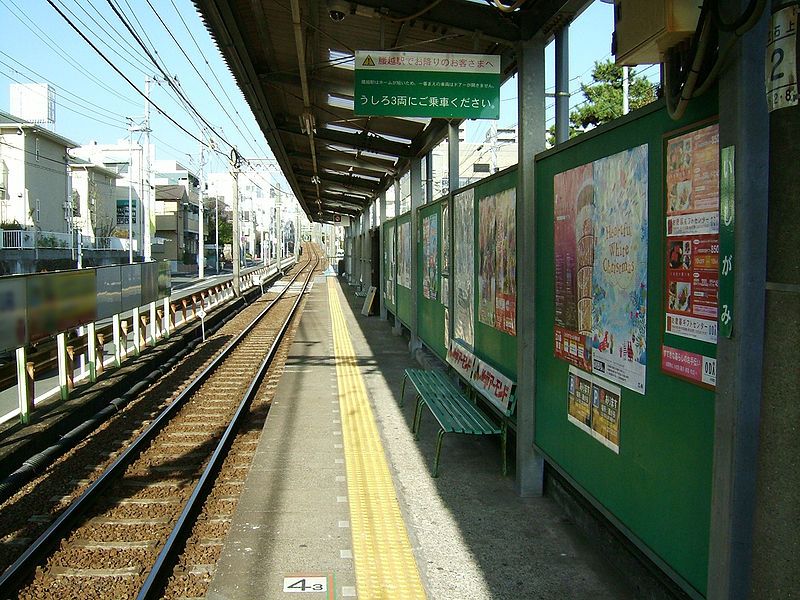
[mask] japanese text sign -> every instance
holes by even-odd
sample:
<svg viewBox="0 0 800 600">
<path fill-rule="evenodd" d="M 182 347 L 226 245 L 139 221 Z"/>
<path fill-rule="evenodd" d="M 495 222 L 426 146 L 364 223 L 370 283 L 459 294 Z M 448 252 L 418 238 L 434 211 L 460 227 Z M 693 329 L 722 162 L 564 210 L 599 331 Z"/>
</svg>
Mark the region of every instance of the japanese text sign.
<svg viewBox="0 0 800 600">
<path fill-rule="evenodd" d="M 495 55 L 396 52 L 377 51 L 356 51 L 355 59 L 354 113 L 358 116 L 380 116 L 491 119 L 499 119 L 500 57 Z"/>
</svg>

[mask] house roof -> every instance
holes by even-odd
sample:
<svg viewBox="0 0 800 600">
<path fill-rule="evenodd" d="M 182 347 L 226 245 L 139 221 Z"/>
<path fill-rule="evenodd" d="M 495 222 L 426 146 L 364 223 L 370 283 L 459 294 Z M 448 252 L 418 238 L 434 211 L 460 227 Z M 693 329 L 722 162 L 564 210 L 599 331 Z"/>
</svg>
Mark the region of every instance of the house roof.
<svg viewBox="0 0 800 600">
<path fill-rule="evenodd" d="M 0 110 L 0 131 L 11 129 L 15 129 L 30 133 L 35 134 L 48 139 L 67 148 L 74 148 L 79 146 L 78 143 L 57 134 L 36 124 L 27 122 L 24 120 Z"/>
<path fill-rule="evenodd" d="M 185 188 L 181 185 L 155 185 L 156 193 L 156 200 L 167 201 L 188 201 L 188 196 Z"/>
<path fill-rule="evenodd" d="M 77 157 L 70 156 L 70 163 L 69 161 L 70 168 L 74 170 L 79 169 L 88 171 L 89 170 L 95 171 L 115 179 L 120 178 L 117 172 L 104 166 L 104 165 L 85 160 Z"/>
</svg>

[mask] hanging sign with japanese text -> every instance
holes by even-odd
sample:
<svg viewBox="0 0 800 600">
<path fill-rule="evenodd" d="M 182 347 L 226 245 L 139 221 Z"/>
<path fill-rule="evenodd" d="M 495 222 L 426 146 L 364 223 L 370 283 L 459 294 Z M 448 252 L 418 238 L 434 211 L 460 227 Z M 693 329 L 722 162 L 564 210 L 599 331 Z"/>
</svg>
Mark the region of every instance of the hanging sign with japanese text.
<svg viewBox="0 0 800 600">
<path fill-rule="evenodd" d="M 426 53 L 374 51 L 355 51 L 354 115 L 359 116 L 377 116 L 494 119 L 499 119 L 500 57 L 495 55 Z"/>
</svg>

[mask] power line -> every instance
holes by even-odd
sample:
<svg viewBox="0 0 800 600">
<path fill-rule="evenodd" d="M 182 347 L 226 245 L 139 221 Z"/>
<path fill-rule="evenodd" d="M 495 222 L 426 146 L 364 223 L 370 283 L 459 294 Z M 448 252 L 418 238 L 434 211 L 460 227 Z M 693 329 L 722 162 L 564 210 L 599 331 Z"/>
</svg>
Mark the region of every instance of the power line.
<svg viewBox="0 0 800 600">
<path fill-rule="evenodd" d="M 137 56 L 131 55 L 122 45 L 119 41 L 111 37 L 111 40 L 116 42 L 117 46 L 127 52 L 128 56 L 132 56 L 136 64 L 124 56 L 103 38 L 99 35 L 105 28 L 85 9 L 81 3 L 77 2 L 75 3 L 97 27 L 96 30 L 88 25 L 65 5 L 64 0 L 61 0 L 62 7 L 77 21 L 87 30 L 95 30 L 95 34 L 106 46 L 109 50 L 113 52 L 132 67 L 143 73 L 141 59 Z M 103 19 L 105 18 L 94 6 L 90 4 Z M 112 31 L 118 32 L 109 22 L 108 24 Z M 124 36 L 119 36 L 119 39 L 125 40 Z"/>
<path fill-rule="evenodd" d="M 97 104 L 85 100 L 78 95 L 55 83 L 45 77 L 1 50 L 0 51 L 1 54 L 21 67 L 26 69 L 36 77 L 50 84 L 55 88 L 61 90 L 63 93 L 78 99 L 71 102 L 88 110 L 109 116 L 125 119 L 125 115 L 113 112 Z M 22 75 L 22 72 L 12 65 L 3 62 L 8 68 Z M 96 111 L 89 107 L 93 107 L 100 110 Z M 32 77 L 27 78 L 33 81 Z"/>
<path fill-rule="evenodd" d="M 84 68 L 67 54 L 53 45 L 49 40 L 48 35 L 32 21 L 29 19 L 30 24 L 26 21 L 6 4 L 6 0 L 0 0 L 0 2 L 12 14 L 36 37 L 51 49 L 58 56 L 79 72 L 108 92 L 125 102 L 132 103 L 131 100 L 117 91 Z M 24 17 L 25 13 L 11 0 L 8 0 Z"/>
<path fill-rule="evenodd" d="M 173 118 L 160 108 L 156 103 L 151 100 L 117 67 L 109 60 L 107 56 L 84 35 L 75 25 L 55 4 L 52 0 L 47 0 L 48 4 L 69 24 L 92 49 L 128 83 L 138 93 L 162 115 L 197 142 L 206 145 L 205 142 L 190 132 Z"/>
</svg>

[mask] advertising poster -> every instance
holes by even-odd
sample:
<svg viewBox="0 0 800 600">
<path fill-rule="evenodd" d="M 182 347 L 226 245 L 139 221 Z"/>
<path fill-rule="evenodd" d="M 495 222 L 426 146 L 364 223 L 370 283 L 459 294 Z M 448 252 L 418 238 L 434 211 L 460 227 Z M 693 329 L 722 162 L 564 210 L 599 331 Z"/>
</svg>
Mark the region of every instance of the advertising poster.
<svg viewBox="0 0 800 600">
<path fill-rule="evenodd" d="M 568 376 L 567 405 L 567 417 L 568 421 L 616 453 L 619 454 L 621 389 L 570 364 Z"/>
<path fill-rule="evenodd" d="M 667 146 L 666 184 L 667 188 L 666 308 L 666 333 L 716 344 L 719 279 L 719 126 L 715 124 L 669 140 Z"/>
<path fill-rule="evenodd" d="M 620 412 L 620 388 L 607 383 L 595 377 L 592 384 L 592 397 L 591 424 L 593 435 L 596 439 L 615 452 L 619 454 Z"/>
<path fill-rule="evenodd" d="M 474 388 L 484 397 L 492 403 L 500 410 L 508 414 L 514 382 L 499 371 L 477 358 L 471 381 Z"/>
<path fill-rule="evenodd" d="M 387 267 L 386 272 L 386 283 L 385 296 L 388 302 L 395 304 L 394 290 L 396 274 L 395 232 L 395 224 L 391 223 L 387 228 L 386 235 L 386 251 L 387 255 L 385 259 Z"/>
<path fill-rule="evenodd" d="M 9 352 L 26 345 L 28 341 L 26 305 L 27 307 L 27 287 L 26 278 L 21 276 L 0 278 L 0 307 L 3 317 L 0 321 L 0 352 Z"/>
<path fill-rule="evenodd" d="M 411 222 L 406 222 L 398 226 L 398 246 L 397 250 L 398 276 L 398 285 L 411 289 Z"/>
<path fill-rule="evenodd" d="M 554 336 L 555 356 L 585 370 L 591 370 L 591 355 L 592 291 L 591 287 L 594 258 L 594 239 L 592 215 L 594 200 L 594 187 L 592 177 L 592 163 L 558 174 L 554 178 L 554 217 L 555 331 Z"/>
<path fill-rule="evenodd" d="M 592 389 L 592 376 L 570 364 L 568 379 L 568 420 L 575 425 L 587 433 L 591 434 L 591 411 Z"/>
<path fill-rule="evenodd" d="M 442 206 L 442 215 L 441 236 L 442 240 L 441 247 L 441 267 L 442 273 L 449 274 L 450 258 L 450 243 L 449 206 L 446 202 Z"/>
<path fill-rule="evenodd" d="M 516 335 L 516 215 L 515 211 L 516 199 L 516 189 L 512 188 L 497 194 L 495 203 L 496 243 L 496 289 L 495 328 L 511 335 Z"/>
<path fill-rule="evenodd" d="M 460 339 L 472 348 L 474 341 L 474 200 L 474 189 L 470 188 L 454 197 L 453 207 L 454 213 L 453 243 L 454 247 L 454 266 L 453 273 L 454 299 L 454 337 Z"/>
<path fill-rule="evenodd" d="M 422 219 L 422 247 L 423 261 L 422 280 L 423 296 L 428 299 L 437 300 L 438 266 L 437 262 L 438 256 L 438 214 L 432 214 Z"/>
<path fill-rule="evenodd" d="M 596 161 L 593 165 L 593 179 L 595 190 L 593 213 L 594 235 L 594 260 L 592 272 L 592 372 L 639 393 L 645 393 L 646 353 L 647 249 L 648 239 L 647 194 L 648 189 L 647 146 L 643 145 Z"/>
<path fill-rule="evenodd" d="M 495 219 L 495 195 L 479 199 L 479 218 L 478 222 L 479 234 L 479 261 L 478 284 L 478 318 L 480 322 L 490 326 L 495 326 L 495 303 L 496 269 L 495 251 L 497 241 L 495 235 L 496 224 Z"/>
</svg>

